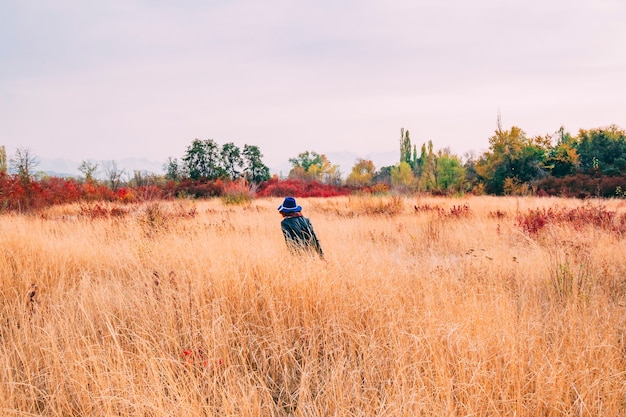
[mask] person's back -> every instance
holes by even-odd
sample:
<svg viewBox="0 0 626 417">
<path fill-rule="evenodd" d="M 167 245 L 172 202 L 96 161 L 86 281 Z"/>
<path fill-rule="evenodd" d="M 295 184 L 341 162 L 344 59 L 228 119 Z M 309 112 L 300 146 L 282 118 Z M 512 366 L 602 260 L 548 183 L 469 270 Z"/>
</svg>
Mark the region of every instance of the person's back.
<svg viewBox="0 0 626 417">
<path fill-rule="evenodd" d="M 287 245 L 292 252 L 314 251 L 318 253 L 320 257 L 323 257 L 323 252 L 310 220 L 302 215 L 301 211 L 302 207 L 297 205 L 294 197 L 287 197 L 282 204 L 278 207 L 278 211 L 284 216 L 281 222 L 281 228 Z"/>
</svg>

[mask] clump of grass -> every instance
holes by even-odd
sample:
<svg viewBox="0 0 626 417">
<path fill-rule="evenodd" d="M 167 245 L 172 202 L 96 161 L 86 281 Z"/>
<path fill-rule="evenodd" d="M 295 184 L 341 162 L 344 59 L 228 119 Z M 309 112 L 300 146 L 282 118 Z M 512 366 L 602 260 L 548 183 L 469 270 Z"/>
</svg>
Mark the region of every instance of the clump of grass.
<svg viewBox="0 0 626 417">
<path fill-rule="evenodd" d="M 165 204 L 163 202 L 155 201 L 144 205 L 142 209 L 138 210 L 138 215 L 136 216 L 137 222 L 144 232 L 146 236 L 154 237 L 155 233 L 169 229 L 180 220 L 185 220 L 194 219 L 197 215 L 197 209 L 195 204 L 186 204 L 180 201 L 175 203 Z"/>
<path fill-rule="evenodd" d="M 364 214 L 369 215 L 397 216 L 404 210 L 404 202 L 402 197 L 398 195 L 394 195 L 388 198 L 372 198 L 364 200 L 361 208 Z"/>
<path fill-rule="evenodd" d="M 96 202 L 94 203 L 84 203 L 80 204 L 79 215 L 89 219 L 99 219 L 115 217 L 123 217 L 130 213 L 131 208 L 122 206 L 118 204 L 102 202 Z"/>
</svg>

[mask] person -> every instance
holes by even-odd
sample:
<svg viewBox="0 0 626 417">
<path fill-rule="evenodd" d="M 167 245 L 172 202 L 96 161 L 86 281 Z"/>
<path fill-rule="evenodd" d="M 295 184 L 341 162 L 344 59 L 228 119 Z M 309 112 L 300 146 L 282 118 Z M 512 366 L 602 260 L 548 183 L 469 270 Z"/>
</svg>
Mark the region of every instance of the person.
<svg viewBox="0 0 626 417">
<path fill-rule="evenodd" d="M 298 205 L 294 197 L 287 196 L 278 208 L 278 210 L 283 217 L 281 224 L 281 229 L 288 247 L 293 253 L 316 252 L 323 260 L 324 256 L 318 239 L 311 223 L 309 219 L 303 216 L 301 212 L 302 207 Z"/>
</svg>

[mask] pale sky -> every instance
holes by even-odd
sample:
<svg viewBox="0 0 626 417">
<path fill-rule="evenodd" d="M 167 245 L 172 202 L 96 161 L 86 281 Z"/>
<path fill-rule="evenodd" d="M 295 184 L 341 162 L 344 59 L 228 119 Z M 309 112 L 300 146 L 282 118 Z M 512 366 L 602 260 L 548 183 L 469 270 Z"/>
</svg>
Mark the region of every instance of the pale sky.
<svg viewBox="0 0 626 417">
<path fill-rule="evenodd" d="M 436 149 L 448 147 L 459 156 L 468 151 L 484 152 L 495 129 L 498 111 L 504 128 L 519 126 L 530 136 L 552 133 L 564 126 L 569 133 L 615 124 L 626 129 L 626 2 L 622 0 L 474 0 L 429 1 L 389 0 L 267 0 L 263 1 L 189 0 L 0 0 L 0 141 L 10 155 L 16 147 L 27 148 L 41 158 L 112 160 L 134 157 L 164 162 L 168 157 L 180 158 L 194 138 L 259 146 L 269 167 L 279 165 L 307 150 L 325 153 L 348 151 L 364 155 L 399 150 L 400 128 L 408 129 L 416 146 L 431 139 Z"/>
</svg>

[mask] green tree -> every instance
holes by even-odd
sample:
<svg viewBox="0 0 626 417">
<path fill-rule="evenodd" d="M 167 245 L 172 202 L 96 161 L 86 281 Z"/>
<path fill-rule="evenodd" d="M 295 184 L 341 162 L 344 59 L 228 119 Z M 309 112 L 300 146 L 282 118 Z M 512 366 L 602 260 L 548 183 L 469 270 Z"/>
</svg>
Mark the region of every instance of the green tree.
<svg viewBox="0 0 626 417">
<path fill-rule="evenodd" d="M 612 125 L 607 128 L 603 128 L 588 130 L 580 130 L 574 145 L 579 156 L 580 164 L 580 169 L 584 171 L 590 171 L 597 169 L 606 174 L 611 175 L 626 171 L 626 134 L 624 130 L 615 125 Z"/>
<path fill-rule="evenodd" d="M 351 171 L 346 181 L 347 184 L 351 186 L 360 187 L 367 186 L 371 185 L 374 175 L 376 171 L 373 161 L 359 158 L 356 162 Z"/>
<path fill-rule="evenodd" d="M 462 191 L 462 187 L 465 177 L 465 170 L 461 161 L 456 155 L 451 154 L 450 150 L 447 148 L 442 151 L 440 151 L 437 160 L 437 189 L 441 191 L 450 191 L 450 190 L 459 192 Z"/>
<path fill-rule="evenodd" d="M 165 177 L 170 180 L 179 181 L 183 175 L 178 159 L 172 157 L 168 157 L 167 162 L 163 165 L 163 169 L 165 172 Z"/>
<path fill-rule="evenodd" d="M 476 163 L 475 167 L 478 177 L 484 182 L 486 191 L 495 194 L 503 194 L 505 179 L 510 178 L 515 180 L 507 183 L 526 184 L 542 175 L 546 158 L 547 148 L 546 139 L 539 137 L 529 140 L 520 128 L 512 127 L 510 131 L 497 130 L 494 135 L 489 139 L 490 147 Z"/>
<path fill-rule="evenodd" d="M 225 173 L 220 164 L 220 149 L 216 142 L 211 139 L 202 140 L 196 139 L 187 148 L 186 152 L 182 159 L 184 165 L 184 169 L 190 178 L 196 180 L 200 179 L 211 180 L 217 179 Z"/>
<path fill-rule="evenodd" d="M 464 163 L 463 164 L 464 172 L 464 176 L 463 187 L 462 191 L 471 191 L 481 195 L 482 191 L 480 183 L 479 185 L 479 180 L 478 175 L 476 171 L 476 167 L 477 158 L 474 152 L 470 151 L 471 152 L 466 152 L 463 156 Z"/>
<path fill-rule="evenodd" d="M 270 170 L 262 161 L 263 156 L 259 148 L 253 145 L 245 145 L 243 152 L 243 162 L 244 166 L 243 171 L 245 177 L 249 182 L 257 184 L 261 182 L 269 180 L 270 176 Z"/>
<path fill-rule="evenodd" d="M 234 143 L 230 142 L 222 146 L 220 155 L 221 159 L 221 165 L 223 169 L 226 174 L 230 179 L 234 180 L 238 179 L 241 175 L 241 170 L 243 162 L 240 149 Z"/>
<path fill-rule="evenodd" d="M 412 153 L 411 155 L 412 147 L 411 142 L 408 130 L 401 128 L 400 147 L 400 162 L 405 162 L 411 166 L 412 166 Z"/>
<path fill-rule="evenodd" d="M 395 166 L 383 166 L 377 171 L 375 173 L 372 179 L 372 184 L 382 184 L 391 185 L 392 183 L 391 177 L 391 173 L 394 167 Z"/>
</svg>

